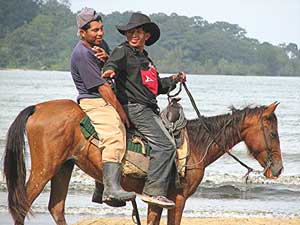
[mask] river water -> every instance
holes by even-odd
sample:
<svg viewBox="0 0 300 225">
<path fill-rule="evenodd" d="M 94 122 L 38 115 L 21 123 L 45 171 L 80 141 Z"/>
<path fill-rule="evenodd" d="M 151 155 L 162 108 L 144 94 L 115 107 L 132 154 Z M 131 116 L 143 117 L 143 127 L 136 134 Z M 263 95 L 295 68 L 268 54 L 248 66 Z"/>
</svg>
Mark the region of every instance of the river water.
<svg viewBox="0 0 300 225">
<path fill-rule="evenodd" d="M 281 102 L 276 111 L 278 119 L 279 133 L 284 164 L 284 172 L 278 180 L 267 180 L 260 175 L 250 175 L 250 184 L 245 184 L 243 176 L 246 172 L 240 165 L 225 155 L 207 168 L 204 179 L 197 191 L 188 201 L 185 208 L 184 216 L 191 217 L 246 217 L 295 217 L 300 218 L 300 88 L 300 77 L 270 77 L 248 76 L 192 75 L 188 75 L 187 84 L 202 115 L 209 116 L 228 113 L 231 105 L 240 108 L 250 105 L 267 105 L 275 101 Z M 11 224 L 11 220 L 7 210 L 7 194 L 5 190 L 5 183 L 2 179 L 2 164 L 6 133 L 9 126 L 20 111 L 27 106 L 48 100 L 61 99 L 76 99 L 77 94 L 69 72 L 47 71 L 32 71 L 14 70 L 10 71 L 2 70 L 0 74 L 0 157 L 1 161 L 0 180 L 0 224 Z M 66 210 L 67 218 L 70 223 L 82 218 L 93 216 L 129 216 L 131 212 L 131 205 L 116 210 L 102 205 L 95 204 L 90 201 L 93 188 L 93 180 L 76 169 L 70 185 L 71 189 L 66 202 Z M 49 191 L 49 185 L 33 204 L 33 211 L 37 213 L 37 218 L 32 218 L 28 224 L 54 224 L 47 211 Z M 233 148 L 233 152 L 250 166 L 256 169 L 261 169 L 257 162 L 249 157 L 245 145 L 241 143 Z M 180 95 L 187 119 L 196 118 L 196 114 L 186 94 L 182 91 Z M 166 96 L 159 96 L 159 104 L 162 109 L 167 103 Z M 141 208 L 141 216 L 146 215 L 146 205 L 138 200 L 138 204 Z"/>
</svg>

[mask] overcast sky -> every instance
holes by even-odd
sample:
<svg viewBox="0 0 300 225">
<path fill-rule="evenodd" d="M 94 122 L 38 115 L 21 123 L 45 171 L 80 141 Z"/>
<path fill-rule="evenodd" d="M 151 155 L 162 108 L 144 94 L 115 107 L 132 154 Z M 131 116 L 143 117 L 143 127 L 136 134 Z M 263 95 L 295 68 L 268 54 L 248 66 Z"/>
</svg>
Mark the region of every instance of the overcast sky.
<svg viewBox="0 0 300 225">
<path fill-rule="evenodd" d="M 223 21 L 238 25 L 247 31 L 247 37 L 258 39 L 261 42 L 267 41 L 275 45 L 282 43 L 296 43 L 300 49 L 300 0 L 105 0 L 70 0 L 72 12 L 76 12 L 84 7 L 89 7 L 93 8 L 97 11 L 107 14 L 116 11 L 122 12 L 129 11 L 140 11 L 148 15 L 154 13 L 162 12 L 168 15 L 174 12 L 180 15 L 185 15 L 189 17 L 194 16 L 199 16 L 211 23 L 218 21 Z"/>
</svg>

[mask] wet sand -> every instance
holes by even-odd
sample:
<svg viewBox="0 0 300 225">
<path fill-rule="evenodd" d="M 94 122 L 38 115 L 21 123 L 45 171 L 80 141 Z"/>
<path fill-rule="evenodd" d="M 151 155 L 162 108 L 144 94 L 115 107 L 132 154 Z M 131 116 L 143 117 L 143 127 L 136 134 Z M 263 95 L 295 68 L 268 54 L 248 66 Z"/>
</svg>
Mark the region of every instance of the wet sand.
<svg viewBox="0 0 300 225">
<path fill-rule="evenodd" d="M 257 218 L 183 218 L 181 224 L 182 225 L 208 225 L 206 224 L 213 225 L 300 225 L 300 218 L 296 219 L 287 219 Z M 91 218 L 74 223 L 73 225 L 132 225 L 134 224 L 132 220 L 127 218 Z M 161 222 L 160 225 L 167 225 L 165 217 Z M 146 224 L 146 220 L 142 218 L 142 224 Z"/>
</svg>

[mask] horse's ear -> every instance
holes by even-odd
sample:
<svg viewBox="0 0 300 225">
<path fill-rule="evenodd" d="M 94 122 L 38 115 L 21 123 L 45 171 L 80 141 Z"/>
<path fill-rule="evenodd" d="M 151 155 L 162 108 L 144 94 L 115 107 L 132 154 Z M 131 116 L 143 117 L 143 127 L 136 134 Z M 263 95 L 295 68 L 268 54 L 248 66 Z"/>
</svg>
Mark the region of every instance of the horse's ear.
<svg viewBox="0 0 300 225">
<path fill-rule="evenodd" d="M 176 97 L 172 99 L 172 101 L 177 102 L 178 102 L 182 99 L 180 97 Z"/>
<path fill-rule="evenodd" d="M 280 103 L 276 101 L 275 102 L 266 107 L 266 109 L 264 111 L 263 116 L 268 116 L 272 114 Z"/>
</svg>

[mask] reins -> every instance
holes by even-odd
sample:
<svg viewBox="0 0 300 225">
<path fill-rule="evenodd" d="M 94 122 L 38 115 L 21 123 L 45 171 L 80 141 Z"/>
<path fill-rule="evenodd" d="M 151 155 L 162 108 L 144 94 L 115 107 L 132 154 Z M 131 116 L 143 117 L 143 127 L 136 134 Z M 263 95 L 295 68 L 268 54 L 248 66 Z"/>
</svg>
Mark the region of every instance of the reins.
<svg viewBox="0 0 300 225">
<path fill-rule="evenodd" d="M 266 136 L 263 123 L 263 117 L 261 114 L 260 119 L 261 126 L 260 128 L 263 134 L 265 144 L 267 151 L 267 161 L 266 166 L 263 172 L 264 174 L 267 170 L 268 169 L 269 169 L 272 164 L 272 149 L 269 147 Z"/>
<path fill-rule="evenodd" d="M 186 92 L 195 111 L 199 119 L 201 124 L 204 128 L 211 138 L 212 140 L 207 147 L 203 156 L 197 163 L 191 164 L 184 166 L 187 168 L 192 167 L 201 163 L 202 163 L 206 156 L 210 147 L 214 143 L 221 147 L 219 143 L 215 140 L 225 129 L 232 121 L 233 120 L 229 120 L 218 132 L 215 136 L 212 136 L 210 131 L 209 129 L 203 120 L 203 118 L 200 113 L 200 112 L 197 107 L 192 95 L 188 89 L 186 83 L 184 82 L 179 84 L 181 85 L 180 86 L 179 91 L 172 95 L 170 95 L 170 91 L 167 93 L 169 102 L 170 102 L 169 98 L 177 96 L 181 91 L 183 86 Z M 255 170 L 247 165 L 243 162 L 237 157 L 228 151 L 224 151 L 229 155 L 241 165 L 247 169 L 247 173 L 243 176 L 246 178 L 246 183 L 247 183 L 249 176 L 251 172 L 258 173 L 262 171 L 259 171 Z M 269 150 L 268 143 L 267 145 L 265 133 L 263 127 L 261 127 L 264 135 L 265 143 L 267 147 L 268 151 Z M 268 160 L 268 164 L 266 168 L 265 168 L 263 172 L 264 172 L 269 168 L 270 160 Z"/>
</svg>

